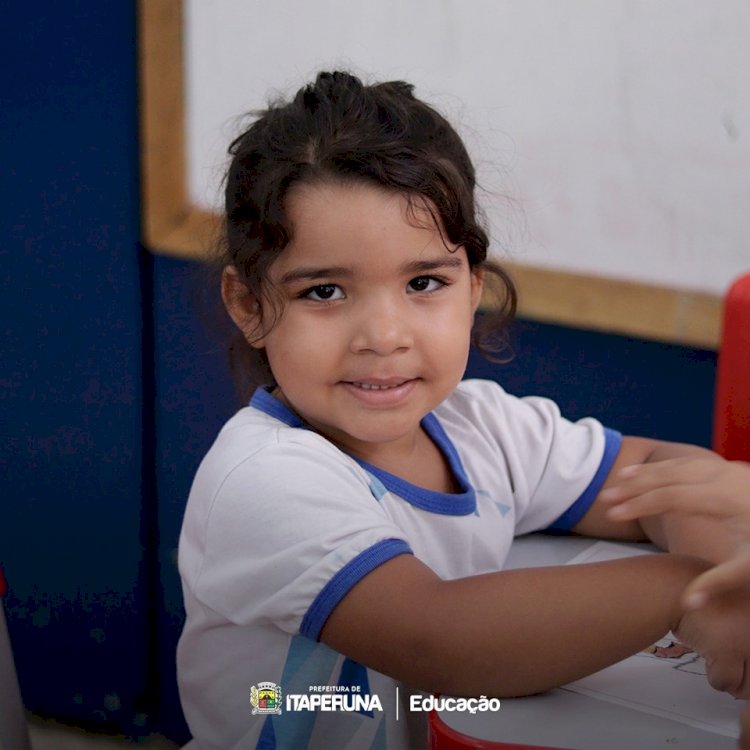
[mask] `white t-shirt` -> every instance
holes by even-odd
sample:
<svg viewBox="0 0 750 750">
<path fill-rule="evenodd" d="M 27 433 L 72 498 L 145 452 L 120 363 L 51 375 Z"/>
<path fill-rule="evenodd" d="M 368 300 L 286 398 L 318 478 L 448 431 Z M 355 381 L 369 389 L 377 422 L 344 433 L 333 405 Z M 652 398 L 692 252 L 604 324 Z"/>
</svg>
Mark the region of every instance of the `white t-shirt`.
<svg viewBox="0 0 750 750">
<path fill-rule="evenodd" d="M 568 530 L 584 516 L 612 466 L 620 446 L 621 436 L 589 418 L 574 423 L 562 418 L 555 403 L 539 397 L 515 398 L 491 381 L 468 380 L 421 423 L 449 463 L 461 492 L 449 495 L 420 488 L 350 456 L 304 425 L 297 416 L 265 390 L 257 390 L 250 403 L 227 422 L 200 466 L 191 489 L 180 538 L 179 557 L 187 618 L 178 649 L 178 677 L 183 708 L 193 736 L 202 750 L 313 748 L 324 750 L 417 747 L 426 714 L 410 714 L 407 704 L 409 689 L 340 655 L 317 640 L 328 616 L 353 585 L 379 565 L 399 554 L 412 553 L 445 580 L 501 570 L 514 536 L 543 529 Z M 261 683 L 273 683 L 282 713 L 253 713 L 257 708 Z M 341 696 L 335 710 L 323 710 L 311 695 Z M 370 696 L 368 705 L 354 702 L 353 695 Z"/>
</svg>

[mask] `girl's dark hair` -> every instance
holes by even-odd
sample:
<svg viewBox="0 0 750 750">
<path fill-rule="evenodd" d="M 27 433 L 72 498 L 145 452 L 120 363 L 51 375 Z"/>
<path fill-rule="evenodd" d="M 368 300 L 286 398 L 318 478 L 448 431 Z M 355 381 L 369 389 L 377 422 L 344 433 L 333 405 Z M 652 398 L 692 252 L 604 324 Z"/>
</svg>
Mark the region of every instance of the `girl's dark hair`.
<svg viewBox="0 0 750 750">
<path fill-rule="evenodd" d="M 293 186 L 330 181 L 366 183 L 403 194 L 411 204 L 427 202 L 439 230 L 450 243 L 465 248 L 471 269 L 483 269 L 498 281 L 499 301 L 474 329 L 473 342 L 485 354 L 505 348 L 505 328 L 516 309 L 516 290 L 505 270 L 487 259 L 488 235 L 478 221 L 474 195 L 476 184 L 474 167 L 458 134 L 442 115 L 413 95 L 413 85 L 398 81 L 365 86 L 356 76 L 343 72 L 319 73 L 314 82 L 299 90 L 291 101 L 274 101 L 266 111 L 253 113 L 256 119 L 230 146 L 231 162 L 226 179 L 226 236 L 220 263 L 234 266 L 255 299 L 267 302 L 274 319 L 260 321 L 258 337 L 272 329 L 282 304 L 266 281 L 268 268 L 291 239 L 293 230 L 286 212 L 286 196 Z M 274 382 L 263 349 L 253 349 L 240 335 L 230 347 L 233 371 L 245 381 L 245 387 Z"/>
</svg>

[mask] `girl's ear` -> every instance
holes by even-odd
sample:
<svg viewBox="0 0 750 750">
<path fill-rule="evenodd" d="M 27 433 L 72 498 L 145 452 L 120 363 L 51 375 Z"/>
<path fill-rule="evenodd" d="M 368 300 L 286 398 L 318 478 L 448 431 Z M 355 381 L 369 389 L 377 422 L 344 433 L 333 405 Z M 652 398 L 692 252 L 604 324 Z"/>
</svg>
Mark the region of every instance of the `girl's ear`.
<svg viewBox="0 0 750 750">
<path fill-rule="evenodd" d="M 475 313 L 479 306 L 481 301 L 485 276 L 485 272 L 483 268 L 476 268 L 471 270 L 471 294 L 472 312 Z"/>
<path fill-rule="evenodd" d="M 261 307 L 258 300 L 250 291 L 240 277 L 237 269 L 232 266 L 226 266 L 222 272 L 221 287 L 221 294 L 223 302 L 230 316 L 250 345 L 255 348 L 263 348 L 264 344 L 263 338 L 258 335 L 261 328 L 262 320 Z"/>
</svg>

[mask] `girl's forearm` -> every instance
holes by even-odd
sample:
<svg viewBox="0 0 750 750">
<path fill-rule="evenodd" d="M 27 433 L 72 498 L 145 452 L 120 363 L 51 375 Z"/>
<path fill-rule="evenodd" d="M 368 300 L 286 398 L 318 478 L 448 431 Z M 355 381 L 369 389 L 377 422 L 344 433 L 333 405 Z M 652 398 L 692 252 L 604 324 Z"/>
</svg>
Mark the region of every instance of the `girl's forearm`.
<svg viewBox="0 0 750 750">
<path fill-rule="evenodd" d="M 679 624 L 682 612 L 679 601 L 685 585 L 707 567 L 699 561 L 671 555 L 657 555 L 587 565 L 529 569 L 444 583 L 446 600 L 439 609 L 440 613 L 453 612 L 452 622 L 443 622 L 445 633 L 441 658 L 426 671 L 438 678 L 434 689 L 454 694 L 525 695 L 543 691 L 590 674 L 645 648 Z"/>
<path fill-rule="evenodd" d="M 685 586 L 708 566 L 700 560 L 672 555 L 652 555 L 594 564 L 513 570 L 444 582 L 412 556 L 403 555 L 379 567 L 359 582 L 334 610 L 322 634 L 324 642 L 353 659 L 415 687 L 429 691 L 457 695 L 519 696 L 540 692 L 590 674 L 643 649 L 678 625 L 681 617 L 680 596 Z"/>
<path fill-rule="evenodd" d="M 722 563 L 732 554 L 734 544 L 728 528 L 720 519 L 701 516 L 691 516 L 673 513 L 667 513 L 657 516 L 640 518 L 640 523 L 647 537 L 663 550 L 678 554 L 695 556 L 714 564 Z"/>
</svg>

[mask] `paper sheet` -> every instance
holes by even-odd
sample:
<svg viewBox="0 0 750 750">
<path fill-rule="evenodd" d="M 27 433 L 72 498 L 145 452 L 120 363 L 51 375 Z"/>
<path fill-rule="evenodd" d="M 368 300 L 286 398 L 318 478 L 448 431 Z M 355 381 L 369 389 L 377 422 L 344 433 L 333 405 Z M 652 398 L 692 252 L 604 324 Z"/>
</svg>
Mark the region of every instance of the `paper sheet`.
<svg viewBox="0 0 750 750">
<path fill-rule="evenodd" d="M 675 637 L 670 634 L 653 646 L 653 653 L 642 652 L 581 680 L 566 685 L 563 689 L 668 718 L 705 730 L 735 738 L 739 736 L 739 717 L 744 704 L 728 694 L 714 690 L 707 682 L 705 661 L 697 654 L 676 643 Z M 643 554 L 640 550 L 608 542 L 597 542 L 567 564 L 598 562 Z"/>
</svg>

